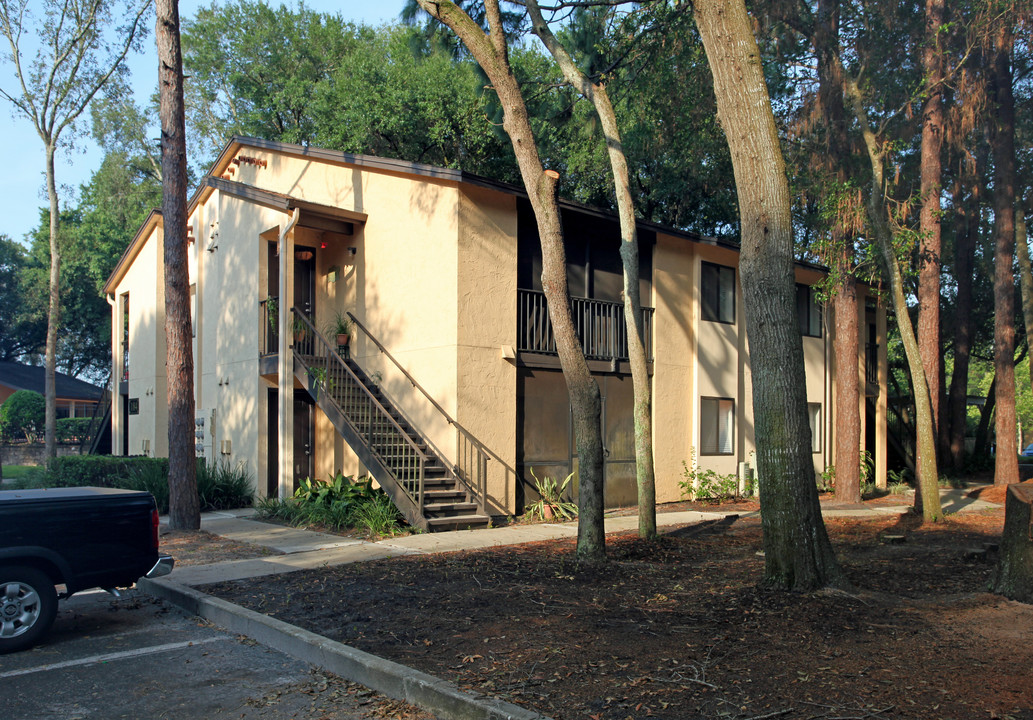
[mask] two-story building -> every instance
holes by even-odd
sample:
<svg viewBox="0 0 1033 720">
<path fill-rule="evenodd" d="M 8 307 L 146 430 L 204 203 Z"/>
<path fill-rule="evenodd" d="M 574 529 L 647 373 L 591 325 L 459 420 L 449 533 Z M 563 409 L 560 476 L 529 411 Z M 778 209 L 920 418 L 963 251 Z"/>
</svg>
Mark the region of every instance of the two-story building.
<svg viewBox="0 0 1033 720">
<path fill-rule="evenodd" d="M 248 138 L 232 139 L 190 202 L 189 267 L 193 316 L 198 454 L 246 464 L 256 473 L 259 496 L 289 496 L 300 477 L 324 477 L 335 471 L 373 474 L 413 523 L 446 528 L 520 510 L 533 493 L 530 472 L 562 478 L 578 467 L 568 401 L 540 284 L 541 254 L 533 213 L 522 189 L 455 170 Z M 739 473 L 754 451 L 750 362 L 737 269 L 738 249 L 732 244 L 643 222 L 639 230 L 645 340 L 652 374 L 657 500 L 679 500 L 684 460 L 725 473 Z M 562 204 L 572 311 L 603 398 L 606 505 L 635 503 L 632 386 L 627 362 L 618 225 L 613 214 L 571 203 Z M 113 360 L 120 398 L 112 407 L 115 454 L 168 454 L 161 214 L 150 214 L 105 286 L 113 308 Z M 834 464 L 834 363 L 830 323 L 812 286 L 824 276 L 820 268 L 799 264 L 796 271 L 816 472 Z M 860 349 L 855 367 L 865 391 L 859 408 L 879 481 L 886 478 L 885 310 L 864 299 L 859 304 Z M 355 320 L 348 344 L 338 346 L 331 321 L 348 314 Z"/>
</svg>

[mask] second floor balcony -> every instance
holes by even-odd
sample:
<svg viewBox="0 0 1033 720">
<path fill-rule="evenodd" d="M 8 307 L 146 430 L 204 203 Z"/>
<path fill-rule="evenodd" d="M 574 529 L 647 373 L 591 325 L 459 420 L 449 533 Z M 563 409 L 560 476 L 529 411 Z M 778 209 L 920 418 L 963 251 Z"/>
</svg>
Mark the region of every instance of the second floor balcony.
<svg viewBox="0 0 1033 720">
<path fill-rule="evenodd" d="M 623 303 L 576 297 L 571 297 L 570 301 L 573 318 L 582 349 L 587 359 L 594 360 L 627 361 L 628 357 L 627 331 Z M 544 293 L 540 291 L 520 289 L 518 293 L 518 329 L 517 350 L 523 352 L 556 355 L 557 351 L 552 326 Z M 642 308 L 643 339 L 648 362 L 653 360 L 652 342 L 653 334 L 653 308 Z"/>
<path fill-rule="evenodd" d="M 627 331 L 623 304 L 586 298 L 571 298 L 571 307 L 575 325 L 586 358 L 590 360 L 628 361 Z M 518 290 L 518 328 L 517 351 L 556 356 L 557 352 L 552 326 L 544 293 L 532 290 Z M 277 298 L 260 301 L 259 323 L 260 356 L 269 356 L 278 353 L 278 307 Z M 648 362 L 653 360 L 653 308 L 643 308 L 643 338 Z"/>
</svg>

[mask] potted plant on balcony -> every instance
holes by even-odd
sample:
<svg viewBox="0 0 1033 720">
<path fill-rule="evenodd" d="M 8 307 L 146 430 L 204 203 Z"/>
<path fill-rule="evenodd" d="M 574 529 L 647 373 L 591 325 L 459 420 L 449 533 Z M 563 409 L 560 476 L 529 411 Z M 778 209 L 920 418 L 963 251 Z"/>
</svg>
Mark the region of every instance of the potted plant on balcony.
<svg viewBox="0 0 1033 720">
<path fill-rule="evenodd" d="M 338 312 L 335 315 L 329 327 L 328 336 L 336 336 L 336 341 L 339 353 L 345 354 L 349 345 L 351 328 L 352 324 L 346 313 Z"/>
<path fill-rule="evenodd" d="M 266 299 L 266 313 L 270 328 L 274 332 L 278 329 L 279 319 L 278 298 L 270 295 Z"/>
</svg>

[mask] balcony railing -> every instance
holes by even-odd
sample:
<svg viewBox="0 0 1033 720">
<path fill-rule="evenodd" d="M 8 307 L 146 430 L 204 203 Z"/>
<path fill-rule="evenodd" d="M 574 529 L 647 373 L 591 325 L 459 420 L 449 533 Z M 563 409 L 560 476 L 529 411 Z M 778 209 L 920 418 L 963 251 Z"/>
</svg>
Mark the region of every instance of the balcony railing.
<svg viewBox="0 0 1033 720">
<path fill-rule="evenodd" d="M 570 298 L 571 309 L 576 329 L 586 358 L 608 360 L 628 360 L 627 332 L 623 304 L 585 298 Z M 518 293 L 518 351 L 556 355 L 557 351 L 546 300 L 544 292 L 520 289 Z M 642 308 L 643 340 L 648 360 L 652 362 L 653 308 Z"/>
</svg>

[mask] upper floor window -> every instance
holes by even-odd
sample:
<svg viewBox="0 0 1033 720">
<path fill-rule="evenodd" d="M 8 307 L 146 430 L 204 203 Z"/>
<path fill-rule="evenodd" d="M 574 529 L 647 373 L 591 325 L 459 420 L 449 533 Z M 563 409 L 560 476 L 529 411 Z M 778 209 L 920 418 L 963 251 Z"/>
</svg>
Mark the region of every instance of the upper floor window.
<svg viewBox="0 0 1033 720">
<path fill-rule="evenodd" d="M 703 261 L 701 269 L 701 296 L 702 320 L 731 324 L 735 324 L 735 268 L 728 267 Z"/>
<path fill-rule="evenodd" d="M 822 337 L 822 309 L 818 297 L 817 290 L 813 287 L 799 284 L 796 286 L 797 292 L 797 309 L 800 331 L 803 336 L 812 337 Z"/>
</svg>

